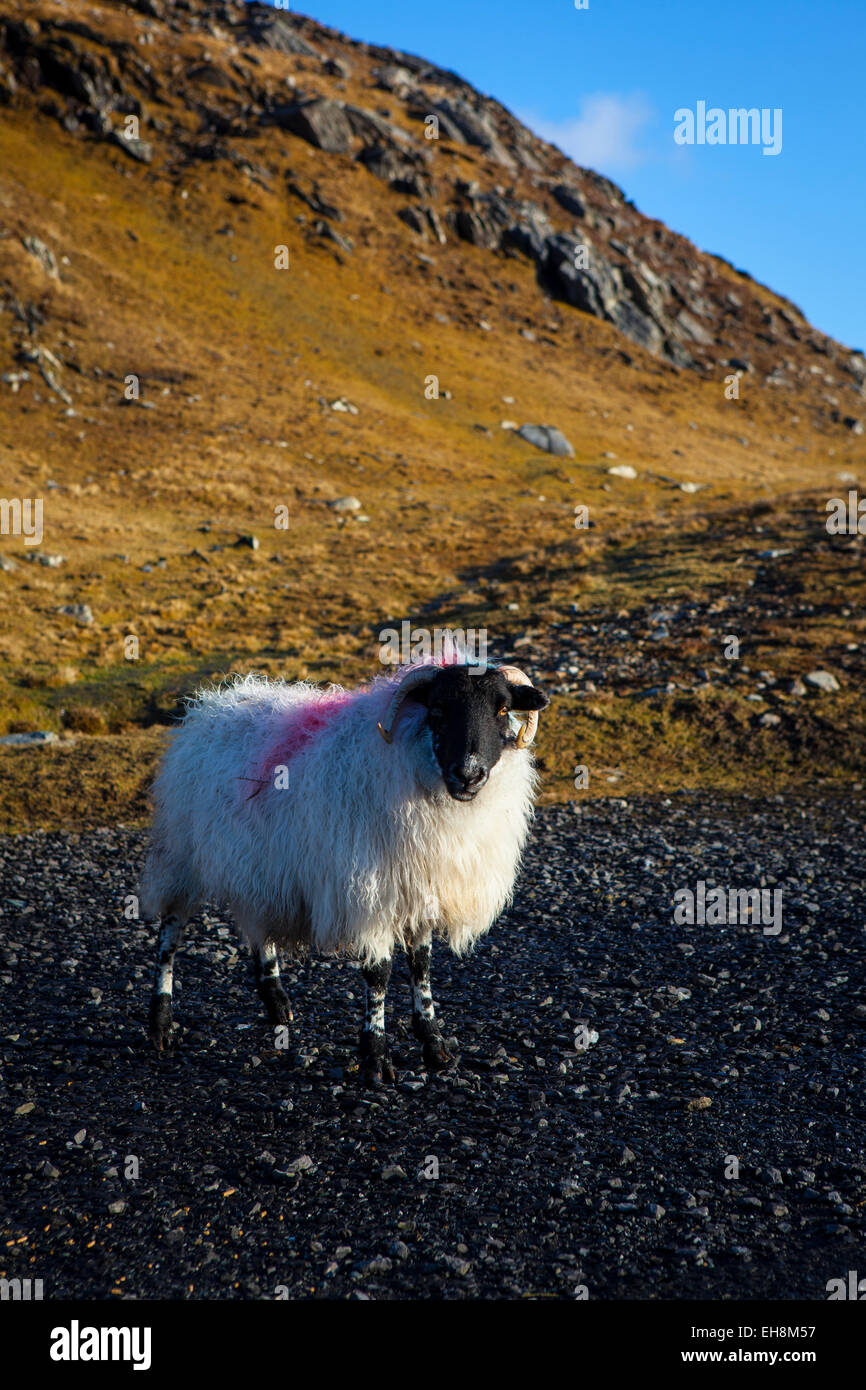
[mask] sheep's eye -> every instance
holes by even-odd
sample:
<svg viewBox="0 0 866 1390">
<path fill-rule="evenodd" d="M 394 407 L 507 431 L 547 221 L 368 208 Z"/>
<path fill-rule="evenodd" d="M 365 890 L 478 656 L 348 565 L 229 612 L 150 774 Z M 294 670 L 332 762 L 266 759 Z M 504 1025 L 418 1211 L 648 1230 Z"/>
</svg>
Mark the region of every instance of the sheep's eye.
<svg viewBox="0 0 866 1390">
<path fill-rule="evenodd" d="M 507 711 L 507 707 L 503 704 L 501 708 L 497 712 L 497 717 L 503 717 Z"/>
</svg>

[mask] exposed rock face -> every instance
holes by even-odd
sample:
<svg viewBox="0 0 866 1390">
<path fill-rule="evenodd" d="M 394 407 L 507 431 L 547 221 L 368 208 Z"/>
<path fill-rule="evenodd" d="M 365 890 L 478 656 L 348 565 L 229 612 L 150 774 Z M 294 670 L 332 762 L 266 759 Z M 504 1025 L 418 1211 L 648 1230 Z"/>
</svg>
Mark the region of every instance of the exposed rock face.
<svg viewBox="0 0 866 1390">
<path fill-rule="evenodd" d="M 583 261 L 582 254 L 588 252 L 585 244 L 570 234 L 557 234 L 548 238 L 546 244 L 546 268 L 555 287 L 564 298 L 575 307 L 598 317 L 611 319 L 621 293 L 621 279 L 606 261 L 596 252 Z"/>
<path fill-rule="evenodd" d="M 639 262 L 621 268 L 611 263 L 595 247 L 571 235 L 557 234 L 547 239 L 545 268 L 556 291 L 575 307 L 611 322 L 626 336 L 654 354 L 664 350 L 677 365 L 689 365 L 694 360 L 684 354 L 678 360 L 677 351 L 670 343 L 683 338 L 695 339 L 699 336 L 691 324 L 671 318 L 666 306 L 667 288 L 662 280 L 647 266 Z"/>
<path fill-rule="evenodd" d="M 436 103 L 432 111 L 438 118 L 444 134 L 457 142 L 477 146 L 498 162 L 512 168 L 513 161 L 502 145 L 490 119 L 485 113 L 474 108 L 465 99 L 451 97 Z"/>
<path fill-rule="evenodd" d="M 408 68 L 399 65 L 389 64 L 373 69 L 373 75 L 377 86 L 385 91 L 404 96 L 408 95 L 413 85 L 413 75 Z"/>
<path fill-rule="evenodd" d="M 375 144 L 363 146 L 357 155 L 358 159 L 370 173 L 390 184 L 397 191 L 416 196 L 429 196 L 431 188 L 420 171 L 425 167 L 421 153 L 410 149 L 397 150 L 389 146 Z"/>
<path fill-rule="evenodd" d="M 366 143 L 381 143 L 390 148 L 408 148 L 411 143 L 410 137 L 398 126 L 379 115 L 351 104 L 345 103 L 343 109 L 352 133 Z"/>
<path fill-rule="evenodd" d="M 453 224 L 460 238 L 474 245 L 491 249 L 495 248 L 499 243 L 499 235 L 479 213 L 461 208 L 452 217 Z"/>
<path fill-rule="evenodd" d="M 512 247 L 523 254 L 532 258 L 541 265 L 545 262 L 547 242 L 551 234 L 550 222 L 543 210 L 529 203 L 523 203 L 516 208 L 514 220 L 507 223 L 502 234 L 502 243 L 504 247 Z"/>
<path fill-rule="evenodd" d="M 126 92 L 120 79 L 117 60 L 109 53 L 96 55 L 78 45 L 64 28 L 85 30 L 84 37 L 100 37 L 85 26 L 56 24 L 52 35 L 44 36 L 35 21 L 22 22 L 8 19 L 0 22 L 0 46 L 4 47 L 22 82 L 31 88 L 46 87 L 85 109 L 101 113 L 116 110 L 137 114 L 141 111 L 140 101 Z"/>
</svg>

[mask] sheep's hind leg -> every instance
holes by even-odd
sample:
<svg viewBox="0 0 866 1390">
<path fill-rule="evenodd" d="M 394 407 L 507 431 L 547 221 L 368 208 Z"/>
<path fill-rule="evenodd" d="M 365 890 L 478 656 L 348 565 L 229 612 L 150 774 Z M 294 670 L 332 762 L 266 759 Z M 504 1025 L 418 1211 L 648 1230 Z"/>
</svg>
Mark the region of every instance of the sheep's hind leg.
<svg viewBox="0 0 866 1390">
<path fill-rule="evenodd" d="M 163 918 L 159 935 L 159 953 L 149 1010 L 149 1037 L 157 1051 L 164 1051 L 169 1045 L 172 1023 L 173 973 L 174 957 L 182 935 L 186 919 L 176 913 L 169 913 Z"/>
<path fill-rule="evenodd" d="M 415 1037 L 422 1045 L 424 1061 L 428 1069 L 434 1071 L 442 1070 L 451 1065 L 454 1059 L 445 1046 L 439 1022 L 436 1017 L 432 997 L 430 974 L 432 943 L 430 939 L 405 949 L 410 973 L 412 996 L 412 1026 Z"/>
<path fill-rule="evenodd" d="M 365 983 L 365 1019 L 360 1041 L 361 1071 L 363 1080 L 368 1084 L 380 1084 L 384 1081 L 394 1082 L 395 1074 L 387 1044 L 385 1029 L 385 1000 L 393 962 L 388 958 L 370 966 L 362 966 L 362 972 Z"/>
<path fill-rule="evenodd" d="M 290 1001 L 281 982 L 277 949 L 273 942 L 268 941 L 253 948 L 257 991 L 266 1008 L 269 1021 L 276 1025 L 282 1024 L 292 1021 L 293 1015 Z"/>
</svg>

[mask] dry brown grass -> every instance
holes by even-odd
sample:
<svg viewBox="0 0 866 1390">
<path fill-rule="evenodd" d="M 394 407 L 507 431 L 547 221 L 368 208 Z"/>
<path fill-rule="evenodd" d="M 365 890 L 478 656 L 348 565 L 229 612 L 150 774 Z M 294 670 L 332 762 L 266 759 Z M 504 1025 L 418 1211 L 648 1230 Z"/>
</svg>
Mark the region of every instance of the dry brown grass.
<svg viewBox="0 0 866 1390">
<path fill-rule="evenodd" d="M 349 160 L 323 158 L 301 141 L 265 132 L 245 145 L 254 164 L 266 141 L 283 140 L 275 164 L 345 209 L 356 252 L 340 257 L 305 240 L 280 177 L 268 192 L 225 163 L 193 165 L 178 183 L 160 165 L 132 169 L 123 153 L 67 134 L 32 106 L 6 110 L 0 128 L 0 280 L 45 317 L 39 340 L 63 358 L 74 417 L 40 384 L 17 395 L 0 386 L 3 495 L 45 497 L 45 550 L 67 557 L 60 570 L 29 563 L 20 539 L 0 537 L 1 552 L 20 561 L 16 574 L 0 573 L 0 730 L 46 728 L 80 734 L 68 748 L 2 754 L 6 825 L 138 817 L 156 733 L 195 681 L 241 668 L 330 681 L 373 674 L 379 628 L 401 617 L 479 625 L 507 645 L 527 629 L 554 622 L 572 602 L 611 609 L 744 583 L 743 552 L 756 546 L 754 505 L 784 538 L 808 497 L 821 540 L 821 498 L 839 493 L 839 473 L 866 474 L 866 442 L 833 431 L 811 407 L 745 380 L 740 402 L 725 401 L 721 384 L 663 365 L 629 344 L 630 368 L 613 329 L 541 296 L 531 266 L 455 243 L 422 246 L 394 216 L 394 194 Z M 579 716 L 601 767 L 626 762 L 628 787 L 694 785 L 714 776 L 703 719 L 674 713 L 657 722 L 613 704 L 595 721 Z M 845 599 L 832 559 L 800 568 L 791 581 L 835 609 L 826 626 L 776 628 L 763 635 L 778 665 L 814 656 L 863 623 L 839 615 Z M 568 796 L 574 711 L 567 700 L 547 721 L 548 794 Z M 503 419 L 557 423 L 575 445 L 575 459 L 549 459 L 499 427 Z M 60 281 L 50 280 L 19 242 L 28 231 L 40 235 L 62 260 Z M 344 523 L 324 504 L 344 493 L 358 494 L 370 521 Z M 119 404 L 126 374 L 138 374 L 151 409 Z M 713 711 L 713 737 L 739 750 L 746 735 Z M 68 603 L 90 603 L 97 621 L 88 628 L 57 612 Z M 634 483 L 608 477 L 606 451 L 639 470 Z M 435 153 L 471 177 L 480 155 Z M 757 779 L 770 753 L 752 736 L 748 763 Z M 572 510 L 589 504 L 594 529 L 576 534 Z M 262 54 L 266 74 L 281 82 L 283 57 Z M 290 246 L 291 270 L 274 270 L 274 246 Z M 430 373 L 454 398 L 424 399 Z M 369 102 L 358 72 L 341 95 Z M 359 414 L 339 414 L 322 405 L 344 395 Z M 0 372 L 15 366 L 7 335 L 0 339 Z M 290 508 L 289 531 L 274 529 L 274 507 Z M 677 480 L 705 484 L 695 496 L 677 490 Z M 234 543 L 251 532 L 261 541 L 256 552 Z M 123 656 L 130 634 L 140 642 L 136 661 Z M 701 650 L 693 641 L 680 657 L 699 663 Z M 534 345 L 519 335 L 530 323 L 539 330 Z"/>
</svg>

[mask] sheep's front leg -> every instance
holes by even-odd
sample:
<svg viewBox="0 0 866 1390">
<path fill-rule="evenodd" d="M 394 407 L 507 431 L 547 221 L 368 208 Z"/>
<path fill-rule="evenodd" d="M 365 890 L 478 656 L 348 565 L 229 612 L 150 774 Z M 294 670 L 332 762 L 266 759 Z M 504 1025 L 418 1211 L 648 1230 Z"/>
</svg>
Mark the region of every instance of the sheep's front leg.
<svg viewBox="0 0 866 1390">
<path fill-rule="evenodd" d="M 432 950 L 432 938 L 406 949 L 411 981 L 412 999 L 412 1027 L 416 1039 L 422 1043 L 424 1062 L 428 1069 L 435 1071 L 448 1067 L 454 1060 L 452 1054 L 447 1051 L 435 1013 L 432 996 L 430 973 Z"/>
<path fill-rule="evenodd" d="M 281 982 L 277 949 L 273 942 L 265 941 L 262 945 L 254 947 L 254 960 L 257 991 L 266 1009 L 269 1021 L 276 1025 L 292 1021 L 293 1015 L 289 998 Z"/>
<path fill-rule="evenodd" d="M 376 1084 L 385 1081 L 394 1081 L 395 1074 L 387 1044 L 385 1029 L 385 1000 L 392 967 L 391 957 L 370 966 L 362 966 L 362 972 L 365 983 L 365 1020 L 360 1042 L 361 1067 L 363 1079 L 369 1084 Z"/>
<path fill-rule="evenodd" d="M 168 1047 L 172 1025 L 173 969 L 174 957 L 185 926 L 185 918 L 170 912 L 163 920 L 160 931 L 158 960 L 149 1011 L 149 1037 L 156 1049 L 161 1052 Z"/>
</svg>

